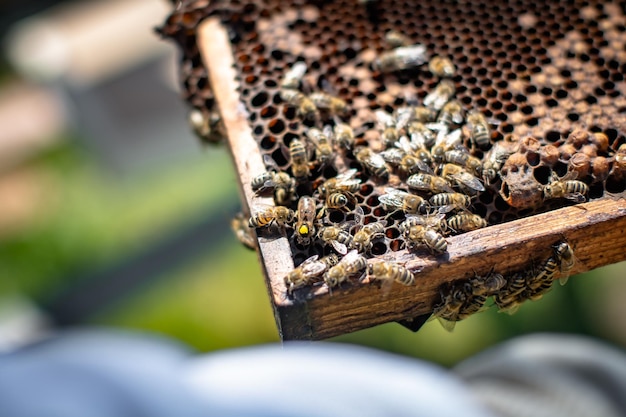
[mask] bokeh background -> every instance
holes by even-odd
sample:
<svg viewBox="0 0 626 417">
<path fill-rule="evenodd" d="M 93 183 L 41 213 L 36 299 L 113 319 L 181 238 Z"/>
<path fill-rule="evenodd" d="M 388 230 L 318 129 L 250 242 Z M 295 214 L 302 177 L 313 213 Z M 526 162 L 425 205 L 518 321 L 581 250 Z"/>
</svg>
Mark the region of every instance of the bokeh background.
<svg viewBox="0 0 626 417">
<path fill-rule="evenodd" d="M 177 81 L 177 51 L 174 45 L 160 40 L 152 30 L 162 22 L 172 6 L 165 0 L 104 0 L 92 1 L 0 0 L 0 342 L 0 352 L 68 326 L 106 326 L 155 332 L 175 338 L 202 352 L 280 341 L 256 255 L 238 243 L 226 225 L 239 206 L 235 174 L 225 148 L 200 146 L 186 124 L 188 109 L 180 98 Z M 557 286 L 539 302 L 527 302 L 513 317 L 490 310 L 459 323 L 453 333 L 448 333 L 434 320 L 415 333 L 393 323 L 339 337 L 332 341 L 365 345 L 449 365 L 514 335 L 545 331 L 587 334 L 621 347 L 626 346 L 626 283 L 624 262 L 573 277 L 565 287 Z"/>
</svg>

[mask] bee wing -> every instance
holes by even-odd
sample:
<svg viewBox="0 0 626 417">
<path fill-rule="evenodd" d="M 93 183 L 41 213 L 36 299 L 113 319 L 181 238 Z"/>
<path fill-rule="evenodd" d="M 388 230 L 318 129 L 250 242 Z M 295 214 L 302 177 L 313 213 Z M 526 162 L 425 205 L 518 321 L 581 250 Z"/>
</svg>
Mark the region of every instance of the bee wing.
<svg viewBox="0 0 626 417">
<path fill-rule="evenodd" d="M 352 251 L 346 253 L 344 257 L 342 258 L 340 262 L 345 263 L 351 263 L 355 261 L 359 256 L 360 258 L 359 252 L 356 250 L 350 250 Z"/>
<path fill-rule="evenodd" d="M 437 212 L 440 214 L 443 214 L 448 213 L 454 210 L 456 206 L 452 205 L 446 205 L 438 208 Z"/>
<path fill-rule="evenodd" d="M 441 325 L 446 331 L 451 332 L 453 331 L 456 325 L 457 321 L 448 320 L 441 317 L 437 317 L 437 319 Z"/>
<path fill-rule="evenodd" d="M 386 150 L 381 152 L 380 154 L 385 161 L 389 163 L 394 165 L 398 165 L 402 159 L 405 153 L 401 150 L 396 148 L 390 148 Z"/>
<path fill-rule="evenodd" d="M 384 166 L 385 166 L 385 161 L 381 154 L 373 152 L 370 157 L 368 161 L 368 164 L 375 168 L 380 168 Z"/>
<path fill-rule="evenodd" d="M 387 127 L 393 126 L 395 125 L 395 121 L 392 115 L 380 109 L 375 111 L 375 116 L 380 128 L 383 129 Z"/>
<path fill-rule="evenodd" d="M 415 44 L 413 45 L 395 48 L 394 51 L 397 57 L 403 62 L 406 67 L 415 67 L 420 66 L 427 62 L 429 58 L 426 50 L 426 46 L 421 44 Z"/>
<path fill-rule="evenodd" d="M 402 200 L 398 195 L 390 194 L 383 194 L 378 197 L 378 200 L 384 205 L 398 208 L 402 207 Z"/>
<path fill-rule="evenodd" d="M 400 150 L 406 154 L 412 153 L 415 149 L 419 149 L 418 148 L 414 148 L 413 145 L 409 139 L 406 135 L 402 135 L 395 144 L 396 147 Z"/>
<path fill-rule="evenodd" d="M 578 176 L 578 172 L 576 171 L 568 171 L 561 179 L 560 177 L 560 181 L 563 181 L 576 180 Z M 553 173 L 555 176 L 557 175 Z"/>
<path fill-rule="evenodd" d="M 413 119 L 414 113 L 413 107 L 405 106 L 397 109 L 394 115 L 396 122 L 396 128 L 401 129 L 408 125 L 409 122 Z"/>
<path fill-rule="evenodd" d="M 317 261 L 317 260 L 319 257 L 319 255 L 313 255 L 302 262 L 302 263 L 298 266 L 303 267 L 313 262 Z"/>
<path fill-rule="evenodd" d="M 486 191 L 483 185 L 479 179 L 468 173 L 460 173 L 451 174 L 450 177 L 456 181 L 456 182 L 476 191 Z"/>
<path fill-rule="evenodd" d="M 327 269 L 327 265 L 324 262 L 320 261 L 315 261 L 304 266 L 303 268 L 303 272 L 308 276 L 315 277 L 319 276 L 324 273 Z"/>
<path fill-rule="evenodd" d="M 290 76 L 294 78 L 302 78 L 305 74 L 307 70 L 307 68 L 306 63 L 302 62 L 303 61 L 298 61 L 293 64 L 289 71 Z"/>
<path fill-rule="evenodd" d="M 352 180 L 354 176 L 358 173 L 357 169 L 354 168 L 337 175 L 336 177 L 337 183 L 345 182 L 350 180 L 354 181 L 358 181 L 359 184 L 361 181 L 360 179 L 356 179 Z"/>
<path fill-rule="evenodd" d="M 330 242 L 332 247 L 340 254 L 342 255 L 346 255 L 348 251 L 347 246 L 344 244 L 334 240 Z"/>
<path fill-rule="evenodd" d="M 573 201 L 577 203 L 582 203 L 587 201 L 586 197 L 583 194 L 579 193 L 572 193 L 564 196 L 567 199 Z"/>
</svg>

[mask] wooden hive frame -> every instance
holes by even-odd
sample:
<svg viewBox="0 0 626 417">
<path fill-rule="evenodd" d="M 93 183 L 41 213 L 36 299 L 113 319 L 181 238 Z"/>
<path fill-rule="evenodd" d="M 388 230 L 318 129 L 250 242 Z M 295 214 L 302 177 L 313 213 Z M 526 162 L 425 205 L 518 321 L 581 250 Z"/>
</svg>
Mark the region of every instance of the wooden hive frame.
<svg viewBox="0 0 626 417">
<path fill-rule="evenodd" d="M 396 284 L 386 291 L 375 285 L 366 285 L 334 290 L 331 296 L 325 286 L 321 286 L 303 299 L 288 297 L 284 277 L 294 266 L 290 246 L 286 237 L 271 239 L 260 238 L 258 251 L 280 335 L 283 340 L 304 339 L 310 340 L 327 338 L 396 320 L 416 330 L 431 312 L 439 297 L 438 288 L 444 283 L 486 274 L 493 269 L 502 274 L 526 269 L 532 263 L 550 256 L 553 244 L 566 240 L 574 250 L 578 260 L 573 273 L 590 270 L 626 259 L 626 199 L 606 197 L 586 203 L 563 208 L 447 238 L 449 247 L 447 256 L 434 258 L 419 258 L 412 256 L 404 250 L 396 253 L 398 257 L 407 261 L 406 266 L 417 274 L 416 285 L 407 287 Z M 271 198 L 256 197 L 250 186 L 251 179 L 266 170 L 265 166 L 238 95 L 237 75 L 227 31 L 218 18 L 213 17 L 202 21 L 197 32 L 198 46 L 209 75 L 209 80 L 226 129 L 228 144 L 235 164 L 245 211 L 260 201 L 272 203 Z"/>
</svg>

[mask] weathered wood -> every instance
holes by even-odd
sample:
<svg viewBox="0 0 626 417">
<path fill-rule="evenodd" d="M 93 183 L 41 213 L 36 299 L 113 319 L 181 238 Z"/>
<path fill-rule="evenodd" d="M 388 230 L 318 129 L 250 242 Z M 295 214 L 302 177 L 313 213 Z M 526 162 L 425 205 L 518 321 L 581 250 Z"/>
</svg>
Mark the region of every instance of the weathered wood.
<svg viewBox="0 0 626 417">
<path fill-rule="evenodd" d="M 283 339 L 323 339 L 392 321 L 409 320 L 430 313 L 438 297 L 438 289 L 442 283 L 488 273 L 492 269 L 503 274 L 528 268 L 552 255 L 552 245 L 565 239 L 572 246 L 578 259 L 574 273 L 626 260 L 626 200 L 606 198 L 498 225 L 448 238 L 448 253 L 435 257 L 425 252 L 412 253 L 402 251 L 389 254 L 416 273 L 416 285 L 408 287 L 395 284 L 388 289 L 372 284 L 364 284 L 335 289 L 330 295 L 325 286 L 320 286 L 300 300 L 287 297 L 283 278 L 294 266 L 288 242 L 285 237 L 268 240 L 260 237 L 259 252 L 280 334 Z M 255 197 L 250 187 L 250 179 L 266 170 L 247 121 L 243 104 L 239 101 L 231 48 L 225 30 L 216 19 L 208 19 L 198 28 L 199 47 L 210 75 L 210 81 L 227 131 L 229 144 L 240 180 L 240 188 L 246 205 L 251 206 L 263 201 L 271 204 L 271 200 Z"/>
</svg>

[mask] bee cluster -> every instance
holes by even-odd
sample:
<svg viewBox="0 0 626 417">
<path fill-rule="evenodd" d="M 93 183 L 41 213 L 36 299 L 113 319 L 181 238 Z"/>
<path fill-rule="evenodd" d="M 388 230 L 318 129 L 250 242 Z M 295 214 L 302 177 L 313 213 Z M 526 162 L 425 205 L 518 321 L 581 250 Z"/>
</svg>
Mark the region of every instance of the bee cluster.
<svg viewBox="0 0 626 417">
<path fill-rule="evenodd" d="M 250 230 L 264 237 L 288 236 L 296 269 L 284 279 L 291 297 L 306 296 L 311 289 L 364 284 L 381 281 L 411 285 L 419 277 L 397 262 L 396 252 L 407 250 L 414 255 L 445 259 L 449 236 L 626 191 L 626 81 L 626 5 L 591 1 L 553 2 L 540 6 L 528 0 L 504 4 L 474 0 L 447 3 L 445 14 L 438 2 L 405 0 L 389 8 L 381 2 L 338 1 L 319 3 L 269 1 L 264 2 L 188 0 L 180 3 L 160 32 L 178 41 L 183 51 L 182 75 L 185 98 L 204 118 L 197 118 L 201 133 L 221 131 L 212 108 L 213 100 L 196 44 L 195 29 L 200 21 L 210 15 L 219 16 L 231 33 L 242 102 L 268 172 L 258 174 L 249 186 L 260 196 L 273 196 L 273 207 L 254 207 L 250 216 L 234 222 L 238 235 L 251 247 Z M 513 300 L 533 299 L 538 272 L 563 263 L 563 256 L 556 255 L 521 273 L 476 278 L 468 284 L 491 289 L 483 293 L 457 283 L 442 294 L 443 300 L 464 294 L 476 309 L 477 300 L 487 299 L 499 284 L 498 293 L 516 293 L 515 283 L 525 290 L 512 296 Z"/>
<path fill-rule="evenodd" d="M 559 242 L 553 248 L 553 254 L 537 266 L 505 276 L 492 272 L 485 277 L 477 276 L 467 280 L 454 281 L 443 285 L 440 289 L 440 302 L 434 308 L 432 317 L 437 318 L 446 330 L 452 331 L 457 322 L 466 318 L 489 307 L 487 303 L 489 298 L 493 296 L 493 303 L 499 311 L 511 314 L 515 313 L 521 304 L 528 300 L 536 301 L 542 298 L 552 287 L 554 279 L 558 276 L 561 284 L 565 285 L 571 271 L 577 262 L 573 250 L 567 242 Z"/>
</svg>

